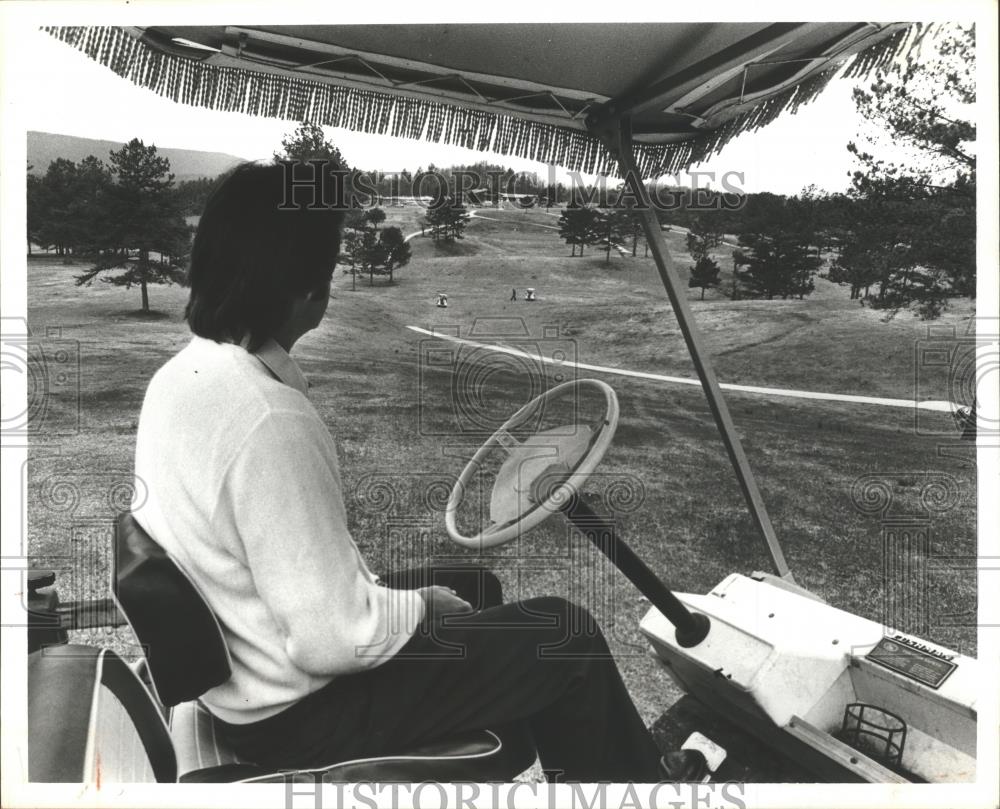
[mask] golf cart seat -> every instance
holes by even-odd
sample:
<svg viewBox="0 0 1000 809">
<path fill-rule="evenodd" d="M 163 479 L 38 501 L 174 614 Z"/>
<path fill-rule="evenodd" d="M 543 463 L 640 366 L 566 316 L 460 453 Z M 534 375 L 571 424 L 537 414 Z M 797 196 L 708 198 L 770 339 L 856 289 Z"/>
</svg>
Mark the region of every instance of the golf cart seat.
<svg viewBox="0 0 1000 809">
<path fill-rule="evenodd" d="M 145 658 L 129 666 L 113 650 L 77 645 L 49 646 L 29 657 L 29 721 L 32 728 L 30 771 L 32 781 L 86 782 L 171 781 L 213 783 L 238 782 L 330 782 L 509 781 L 532 765 L 536 753 L 525 725 L 465 732 L 382 757 L 346 760 L 319 767 L 273 770 L 238 757 L 218 733 L 214 717 L 197 699 L 209 689 L 228 680 L 232 665 L 219 623 L 190 578 L 127 512 L 120 517 L 115 532 L 115 598 L 145 651 Z"/>
<path fill-rule="evenodd" d="M 532 764 L 534 753 L 522 728 L 469 732 L 386 757 L 349 760 L 318 768 L 272 770 L 241 759 L 218 738 L 211 715 L 198 701 L 189 701 L 165 710 L 143 681 L 141 666 L 129 665 L 111 649 L 77 644 L 63 644 L 43 648 L 28 657 L 29 780 L 40 783 L 125 783 L 168 782 L 197 783 L 392 782 L 509 780 Z"/>
</svg>

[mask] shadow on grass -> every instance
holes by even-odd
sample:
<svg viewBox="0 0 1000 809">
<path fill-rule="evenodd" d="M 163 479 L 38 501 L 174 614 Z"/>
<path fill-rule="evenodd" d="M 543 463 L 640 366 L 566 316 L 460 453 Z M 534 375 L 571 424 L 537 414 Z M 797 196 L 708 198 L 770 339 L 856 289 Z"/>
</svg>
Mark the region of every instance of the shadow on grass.
<svg viewBox="0 0 1000 809">
<path fill-rule="evenodd" d="M 473 242 L 461 241 L 440 241 L 436 243 L 431 242 L 434 248 L 434 255 L 438 257 L 449 257 L 474 255 L 480 252 L 478 245 Z"/>
<path fill-rule="evenodd" d="M 127 310 L 109 313 L 115 317 L 122 317 L 142 321 L 160 321 L 172 319 L 170 313 L 154 310 L 147 311 L 139 310 Z"/>
</svg>

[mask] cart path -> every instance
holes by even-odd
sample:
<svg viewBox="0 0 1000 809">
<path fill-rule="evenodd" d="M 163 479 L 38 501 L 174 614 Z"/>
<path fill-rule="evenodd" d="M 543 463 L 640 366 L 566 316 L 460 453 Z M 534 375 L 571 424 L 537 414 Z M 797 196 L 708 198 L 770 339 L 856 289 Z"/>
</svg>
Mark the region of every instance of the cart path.
<svg viewBox="0 0 1000 809">
<path fill-rule="evenodd" d="M 949 401 L 933 400 L 921 401 L 824 392 L 817 392 L 724 383 L 719 383 L 722 389 L 750 394 L 849 403 L 953 413 L 959 406 Z M 683 385 L 702 386 L 698 379 L 657 374 L 570 361 L 559 361 L 518 349 L 439 333 L 412 325 L 406 327 L 414 332 L 434 338 L 496 352 L 524 358 L 537 362 L 560 366 L 570 366 L 576 369 Z"/>
<path fill-rule="evenodd" d="M 468 210 L 470 220 L 475 218 L 497 222 L 510 223 L 510 219 L 500 219 L 479 214 L 477 208 Z M 686 235 L 690 230 L 678 225 L 666 225 L 661 227 L 666 231 L 673 230 Z M 558 227 L 532 222 L 520 222 L 520 224 L 558 231 Z M 622 245 L 614 244 L 614 248 L 622 255 L 630 255 L 630 251 Z M 423 231 L 415 231 L 405 236 L 403 240 L 407 242 L 415 237 L 423 235 Z M 739 244 L 724 239 L 722 243 L 730 247 L 739 248 Z M 539 210 L 544 214 L 556 217 L 562 215 L 545 210 Z"/>
<path fill-rule="evenodd" d="M 468 211 L 469 219 L 478 219 L 510 224 L 511 220 L 480 215 L 476 209 L 471 209 Z M 559 231 L 558 227 L 528 221 L 530 222 L 520 222 L 516 224 L 530 226 Z M 422 236 L 425 231 L 415 231 L 403 237 L 405 243 L 417 236 Z M 622 255 L 629 255 L 629 251 L 624 247 L 615 243 L 614 248 Z"/>
<path fill-rule="evenodd" d="M 480 215 L 476 209 L 469 209 L 467 212 L 470 219 L 479 219 L 507 223 L 511 220 L 504 220 Z M 422 236 L 425 231 L 415 231 L 404 236 L 404 242 L 407 242 L 417 236 Z M 525 222 L 520 224 L 532 225 L 548 229 L 558 230 L 557 227 L 550 226 L 529 222 Z"/>
<path fill-rule="evenodd" d="M 555 226 L 541 224 L 536 222 L 526 221 L 517 222 L 509 219 L 501 219 L 494 217 L 484 216 L 476 211 L 472 211 L 470 214 L 470 218 L 475 218 L 502 223 L 537 227 L 554 230 L 559 230 L 559 228 Z"/>
</svg>

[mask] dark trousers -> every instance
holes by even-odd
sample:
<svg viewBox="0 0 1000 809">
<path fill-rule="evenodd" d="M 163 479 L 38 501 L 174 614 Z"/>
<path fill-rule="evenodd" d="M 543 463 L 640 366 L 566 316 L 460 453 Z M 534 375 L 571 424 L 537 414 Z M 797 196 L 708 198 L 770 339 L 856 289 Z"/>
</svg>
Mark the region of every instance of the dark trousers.
<svg viewBox="0 0 1000 809">
<path fill-rule="evenodd" d="M 526 720 L 545 770 L 561 771 L 559 781 L 657 782 L 660 778 L 658 749 L 635 708 L 597 623 L 586 610 L 560 597 L 540 597 L 503 605 L 499 580 L 488 570 L 469 568 L 422 568 L 383 577 L 387 587 L 413 589 L 433 584 L 451 587 L 477 611 L 446 616 L 424 623 L 395 657 L 373 669 L 340 677 L 274 717 L 248 725 L 223 724 L 222 729 L 239 754 L 269 767 L 318 767 L 349 758 L 389 755 L 454 733 Z"/>
</svg>

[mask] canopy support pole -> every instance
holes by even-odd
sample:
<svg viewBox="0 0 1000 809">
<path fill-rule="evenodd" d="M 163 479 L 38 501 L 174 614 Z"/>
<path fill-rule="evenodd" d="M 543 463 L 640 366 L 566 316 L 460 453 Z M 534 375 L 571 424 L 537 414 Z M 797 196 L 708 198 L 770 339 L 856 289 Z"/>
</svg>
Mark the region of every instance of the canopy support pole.
<svg viewBox="0 0 1000 809">
<path fill-rule="evenodd" d="M 671 304 L 708 402 L 753 520 L 769 551 L 775 571 L 783 579 L 794 582 L 773 527 L 713 369 L 703 345 L 703 339 L 697 327 L 686 296 L 686 287 L 681 285 L 648 190 L 642 181 L 634 158 L 630 118 L 623 117 L 612 121 L 594 132 L 618 158 L 623 176 L 631 175 L 633 181 L 627 186 L 640 198 L 642 226 L 659 274 Z"/>
</svg>

